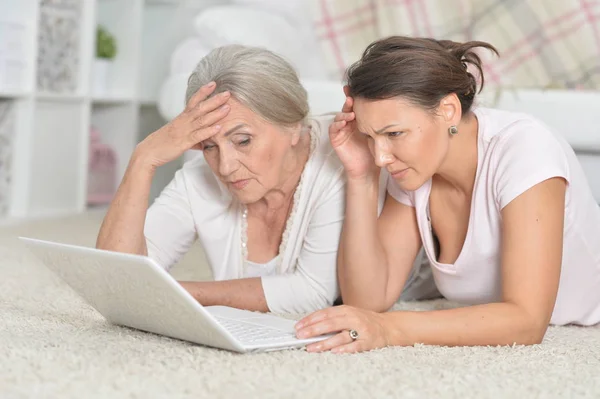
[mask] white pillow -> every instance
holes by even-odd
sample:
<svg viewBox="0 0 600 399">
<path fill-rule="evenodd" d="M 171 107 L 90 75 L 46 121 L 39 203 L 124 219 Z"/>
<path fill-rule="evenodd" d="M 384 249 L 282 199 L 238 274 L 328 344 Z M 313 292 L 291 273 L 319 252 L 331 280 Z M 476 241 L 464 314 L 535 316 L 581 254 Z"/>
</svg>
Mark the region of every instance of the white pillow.
<svg viewBox="0 0 600 399">
<path fill-rule="evenodd" d="M 278 14 L 284 17 L 294 28 L 295 41 L 298 41 L 299 51 L 295 56 L 296 67 L 301 76 L 318 79 L 326 79 L 328 74 L 326 69 L 321 47 L 317 38 L 310 10 L 312 5 L 310 1 L 302 0 L 232 0 L 232 3 L 254 8 L 264 10 L 272 14 Z"/>
<path fill-rule="evenodd" d="M 170 65 L 170 74 L 191 74 L 201 59 L 210 52 L 210 47 L 206 46 L 199 37 L 192 37 L 184 40 L 184 41 L 177 45 L 171 56 Z"/>
<path fill-rule="evenodd" d="M 592 151 L 600 151 L 600 135 L 598 131 L 597 117 L 600 103 L 600 93 L 591 91 L 587 92 L 572 90 L 550 90 L 528 89 L 524 88 L 516 90 L 507 89 L 503 90 L 485 90 L 478 98 L 478 103 L 484 106 L 492 107 L 510 111 L 527 113 L 537 118 L 563 136 L 575 150 Z M 573 128 L 573 120 L 577 121 L 577 128 Z M 565 110 L 569 116 L 565 119 Z"/>
<path fill-rule="evenodd" d="M 206 9 L 194 19 L 194 28 L 205 46 L 213 48 L 231 44 L 239 44 L 266 48 L 282 56 L 298 68 L 302 61 L 302 44 L 297 37 L 294 27 L 282 16 L 257 9 L 253 9 L 249 7 L 237 6 L 217 6 Z"/>
</svg>

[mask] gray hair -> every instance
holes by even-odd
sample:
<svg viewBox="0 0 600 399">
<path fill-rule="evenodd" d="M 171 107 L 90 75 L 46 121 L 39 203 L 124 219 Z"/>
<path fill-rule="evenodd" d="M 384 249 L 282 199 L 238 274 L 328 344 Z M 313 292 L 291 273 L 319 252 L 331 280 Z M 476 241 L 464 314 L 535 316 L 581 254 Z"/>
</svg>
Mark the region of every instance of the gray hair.
<svg viewBox="0 0 600 399">
<path fill-rule="evenodd" d="M 288 127 L 300 123 L 305 124 L 309 109 L 307 94 L 305 89 L 301 84 L 294 68 L 282 57 L 266 49 L 239 45 L 227 45 L 213 50 L 201 60 L 189 77 L 186 95 L 186 103 L 204 85 L 212 81 L 216 81 L 217 87 L 213 95 L 225 91 L 229 91 L 235 99 L 268 122 L 278 125 Z"/>
</svg>

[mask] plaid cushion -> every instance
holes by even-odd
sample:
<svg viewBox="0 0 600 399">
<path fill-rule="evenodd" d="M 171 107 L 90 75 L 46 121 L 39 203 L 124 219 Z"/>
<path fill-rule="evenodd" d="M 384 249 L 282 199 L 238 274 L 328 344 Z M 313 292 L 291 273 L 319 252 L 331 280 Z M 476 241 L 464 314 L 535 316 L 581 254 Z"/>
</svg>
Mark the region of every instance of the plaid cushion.
<svg viewBox="0 0 600 399">
<path fill-rule="evenodd" d="M 457 41 L 480 40 L 489 42 L 499 50 L 501 58 L 493 58 L 488 52 L 482 53 L 485 61 L 486 85 L 497 86 L 544 88 L 600 89 L 600 0 L 564 0 L 558 1 L 534 0 L 311 0 L 311 9 L 315 27 L 325 59 L 327 71 L 331 78 L 340 79 L 346 67 L 359 58 L 366 46 L 378 38 L 394 35 L 422 36 L 449 39 Z"/>
</svg>

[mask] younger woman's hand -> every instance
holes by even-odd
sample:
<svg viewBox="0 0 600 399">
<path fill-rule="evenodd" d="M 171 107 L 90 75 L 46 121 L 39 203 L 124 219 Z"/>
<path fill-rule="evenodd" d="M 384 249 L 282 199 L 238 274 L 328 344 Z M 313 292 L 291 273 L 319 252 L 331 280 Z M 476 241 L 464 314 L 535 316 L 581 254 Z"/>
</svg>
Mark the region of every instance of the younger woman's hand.
<svg viewBox="0 0 600 399">
<path fill-rule="evenodd" d="M 330 125 L 329 130 L 330 141 L 339 158 L 343 164 L 347 174 L 350 179 L 362 179 L 368 176 L 377 169 L 368 146 L 367 137 L 359 133 L 356 126 L 356 117 L 353 111 L 353 105 L 354 101 L 352 97 L 347 96 L 341 112 L 336 115 L 334 122 Z M 344 90 L 347 95 L 348 91 L 346 86 Z"/>
<path fill-rule="evenodd" d="M 338 333 L 332 337 L 320 342 L 314 343 L 307 346 L 308 352 L 316 352 L 331 351 L 335 353 L 349 353 L 366 351 L 385 347 L 390 345 L 389 337 L 391 333 L 384 322 L 385 315 L 349 306 L 343 305 L 318 311 L 299 321 L 296 325 L 297 337 L 301 339 L 314 337 L 332 333 Z M 350 334 L 350 330 L 355 330 L 358 336 L 355 340 Z"/>
</svg>

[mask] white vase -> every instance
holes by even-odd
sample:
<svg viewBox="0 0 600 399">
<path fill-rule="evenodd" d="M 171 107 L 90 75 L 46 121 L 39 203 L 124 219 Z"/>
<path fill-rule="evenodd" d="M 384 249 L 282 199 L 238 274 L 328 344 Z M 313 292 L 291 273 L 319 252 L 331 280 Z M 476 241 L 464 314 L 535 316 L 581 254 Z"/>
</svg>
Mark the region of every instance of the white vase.
<svg viewBox="0 0 600 399">
<path fill-rule="evenodd" d="M 112 60 L 103 58 L 95 58 L 94 63 L 92 78 L 92 93 L 96 96 L 106 95 L 109 91 L 108 89 L 110 80 L 110 76 L 113 64 Z"/>
</svg>

